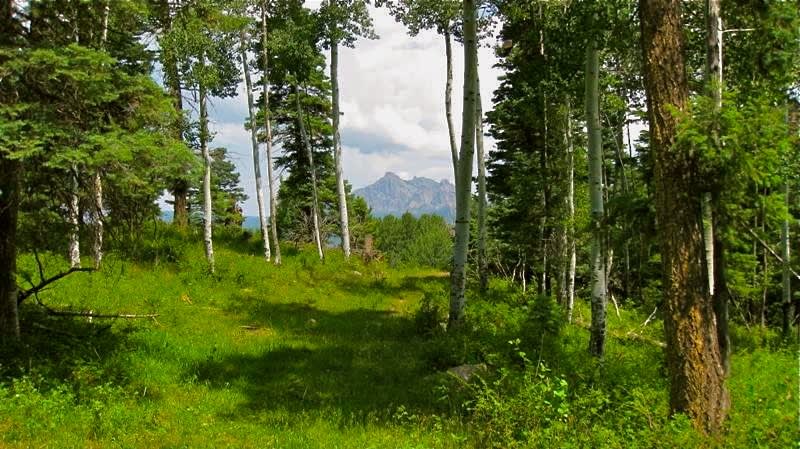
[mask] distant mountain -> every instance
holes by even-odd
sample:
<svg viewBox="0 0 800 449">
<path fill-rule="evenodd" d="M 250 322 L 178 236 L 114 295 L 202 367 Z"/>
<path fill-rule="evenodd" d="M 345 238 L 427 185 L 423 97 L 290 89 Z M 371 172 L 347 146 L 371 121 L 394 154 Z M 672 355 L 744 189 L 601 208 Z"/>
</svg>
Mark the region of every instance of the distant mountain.
<svg viewBox="0 0 800 449">
<path fill-rule="evenodd" d="M 417 216 L 424 214 L 433 214 L 441 216 L 451 223 L 455 220 L 455 189 L 453 184 L 446 180 L 438 182 L 429 178 L 417 177 L 410 180 L 404 180 L 392 172 L 387 172 L 384 176 L 371 185 L 355 190 L 353 194 L 364 198 L 372 210 L 374 215 L 380 217 L 391 215 L 399 216 L 407 212 Z"/>
</svg>

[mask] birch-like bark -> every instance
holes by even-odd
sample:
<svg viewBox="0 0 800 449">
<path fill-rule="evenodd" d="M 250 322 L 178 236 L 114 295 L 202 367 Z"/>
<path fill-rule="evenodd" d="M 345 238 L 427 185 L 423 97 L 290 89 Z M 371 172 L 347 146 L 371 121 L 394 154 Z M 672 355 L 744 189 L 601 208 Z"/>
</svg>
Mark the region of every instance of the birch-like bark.
<svg viewBox="0 0 800 449">
<path fill-rule="evenodd" d="M 266 0 L 262 6 L 262 47 L 263 69 L 264 71 L 262 80 L 264 100 L 265 140 L 270 210 L 270 222 L 272 235 L 274 256 L 274 262 L 277 266 L 281 264 L 281 258 L 280 245 L 277 227 L 277 206 L 275 182 L 273 171 L 272 146 L 271 112 L 270 108 L 269 81 L 268 27 L 267 23 L 268 17 Z"/>
<path fill-rule="evenodd" d="M 445 104 L 446 120 L 448 131 L 454 175 L 454 185 L 458 191 L 458 159 L 459 159 L 452 113 L 453 68 L 452 39 L 448 29 L 444 33 L 446 56 L 446 75 L 445 98 Z"/>
<path fill-rule="evenodd" d="M 726 375 L 730 372 L 730 338 L 728 328 L 728 293 L 724 251 L 726 244 L 719 233 L 726 224 L 713 212 L 720 207 L 719 201 L 713 201 L 720 196 L 704 193 L 701 199 L 701 212 L 703 219 L 703 239 L 707 268 L 709 293 L 712 297 L 717 327 L 717 338 L 723 370 Z M 721 17 L 721 0 L 707 0 L 706 5 L 707 34 L 706 39 L 706 71 L 707 83 L 712 89 L 715 113 L 720 114 L 722 106 L 722 94 L 723 72 L 722 60 L 723 54 L 723 25 Z M 715 146 L 721 146 L 719 125 L 715 124 L 712 130 L 712 140 Z"/>
<path fill-rule="evenodd" d="M 480 78 L 476 71 L 476 139 L 477 161 L 478 177 L 477 175 L 478 191 L 478 215 L 477 219 L 478 231 L 477 253 L 478 261 L 479 285 L 480 291 L 485 292 L 488 287 L 488 264 L 486 252 L 487 237 L 488 233 L 487 224 L 487 205 L 486 170 L 484 148 L 484 136 L 482 102 L 480 91 Z"/>
<path fill-rule="evenodd" d="M 720 113 L 722 102 L 722 60 L 723 44 L 720 0 L 706 0 L 706 80 L 708 85 L 712 90 L 714 102 L 715 113 Z M 709 295 L 714 295 L 715 290 L 714 267 L 714 247 L 713 208 L 710 192 L 704 192 L 701 198 L 701 208 L 703 224 L 703 232 L 708 278 Z M 716 124 L 712 130 L 714 145 L 721 145 L 718 126 Z"/>
<path fill-rule="evenodd" d="M 318 195 L 316 173 L 313 157 L 313 152 L 309 137 L 305 127 L 303 110 L 302 110 L 299 97 L 300 95 L 300 89 L 295 85 L 295 98 L 297 119 L 303 144 L 306 151 L 306 155 L 309 163 L 309 169 L 311 178 L 312 190 L 312 206 L 313 236 L 318 252 L 320 260 L 324 260 L 324 254 L 322 245 L 319 218 Z"/>
<path fill-rule="evenodd" d="M 454 259 L 451 280 L 449 327 L 456 327 L 463 323 L 465 314 L 466 266 L 469 235 L 472 167 L 475 147 L 475 128 L 477 60 L 477 10 L 475 0 L 463 0 L 464 71 L 461 147 L 456 172 L 456 209 Z"/>
<path fill-rule="evenodd" d="M 572 137 L 571 104 L 567 99 L 566 116 L 566 134 L 568 157 L 568 193 L 567 197 L 569 216 L 568 232 L 569 248 L 569 264 L 567 286 L 567 313 L 568 321 L 571 323 L 574 306 L 575 283 L 576 271 L 576 249 L 575 226 L 574 176 L 574 149 Z"/>
<path fill-rule="evenodd" d="M 592 286 L 591 309 L 592 320 L 589 350 L 592 355 L 602 358 L 604 353 L 606 326 L 606 280 L 605 259 L 603 252 L 603 225 L 604 215 L 602 169 L 603 165 L 602 142 L 602 133 L 599 115 L 599 52 L 594 41 L 590 41 L 587 48 L 586 75 L 586 113 L 589 147 L 589 182 L 593 240 L 591 253 L 592 257 Z"/>
<path fill-rule="evenodd" d="M 254 167 L 254 171 L 257 203 L 264 255 L 267 262 L 271 260 L 271 251 L 269 237 L 269 232 L 265 210 L 263 189 L 262 185 L 263 181 L 262 177 L 260 155 L 258 142 L 255 110 L 250 72 L 247 59 L 246 40 L 244 32 L 240 33 L 240 56 L 243 69 L 248 107 L 248 113 L 250 124 L 250 129 L 251 145 Z"/>
<path fill-rule="evenodd" d="M 203 194 L 203 207 L 204 213 L 203 230 L 205 253 L 210 272 L 215 272 L 215 266 L 212 235 L 212 219 L 211 172 L 212 159 L 208 147 L 208 134 L 207 95 L 206 89 L 202 80 L 199 84 L 199 97 L 200 129 L 199 138 L 202 156 L 204 163 Z M 203 54 L 200 59 L 204 58 Z"/>
<path fill-rule="evenodd" d="M 68 206 L 69 241 L 68 246 L 68 257 L 71 268 L 81 267 L 80 253 L 79 230 L 79 199 L 78 192 L 79 186 L 77 176 L 77 166 L 73 165 L 70 174 L 70 179 L 71 185 L 70 196 Z"/>
<path fill-rule="evenodd" d="M 781 242 L 782 240 L 782 285 L 783 319 L 782 328 L 784 336 L 789 336 L 791 332 L 792 323 L 794 316 L 793 304 L 791 294 L 790 241 L 790 232 L 789 219 L 787 216 L 782 223 Z M 787 181 L 784 188 L 785 200 L 788 212 L 790 204 L 790 188 Z"/>
<path fill-rule="evenodd" d="M 339 126 L 340 120 L 340 110 L 338 70 L 338 42 L 333 42 L 331 46 L 331 71 L 332 93 L 332 115 L 335 174 L 336 178 L 339 207 L 341 239 L 341 244 L 345 259 L 349 258 L 351 253 L 350 244 L 350 237 L 348 213 L 347 201 L 342 164 L 342 157 L 341 138 Z"/>
<path fill-rule="evenodd" d="M 103 239 L 104 235 L 103 218 L 103 191 L 101 174 L 98 167 L 94 172 L 92 185 L 93 199 L 92 217 L 93 227 L 93 248 L 94 268 L 99 271 L 103 257 Z M 107 40 L 108 28 L 108 23 L 110 12 L 110 0 L 105 3 L 104 7 L 101 38 L 101 48 L 105 50 Z"/>
</svg>

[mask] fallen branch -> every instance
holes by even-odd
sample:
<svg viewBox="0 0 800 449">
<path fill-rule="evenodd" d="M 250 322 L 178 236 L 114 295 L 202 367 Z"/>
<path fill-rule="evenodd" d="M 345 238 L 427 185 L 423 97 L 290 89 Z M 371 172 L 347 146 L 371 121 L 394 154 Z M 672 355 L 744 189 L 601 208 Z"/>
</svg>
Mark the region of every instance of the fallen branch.
<svg viewBox="0 0 800 449">
<path fill-rule="evenodd" d="M 46 279 L 45 280 L 41 274 L 42 280 L 39 284 L 32 287 L 26 290 L 20 290 L 18 294 L 17 301 L 18 305 L 22 303 L 27 298 L 41 291 L 50 284 L 59 280 L 75 272 L 91 272 L 96 271 L 92 268 L 86 268 L 74 267 L 67 270 Z"/>
<path fill-rule="evenodd" d="M 620 339 L 629 339 L 644 342 L 662 348 L 666 348 L 666 344 L 664 342 L 650 338 L 634 332 L 635 331 L 630 331 L 624 334 L 609 331 L 608 334 L 609 336 Z M 589 330 L 590 326 L 580 320 L 575 320 L 574 323 L 580 327 Z"/>
<path fill-rule="evenodd" d="M 782 264 L 785 263 L 781 256 L 779 255 L 763 240 L 750 228 L 748 230 L 751 235 L 766 249 Z M 795 270 L 788 266 L 789 271 L 800 281 L 800 275 Z"/>
<path fill-rule="evenodd" d="M 45 309 L 48 315 L 59 316 L 72 316 L 94 318 L 121 319 L 157 318 L 160 314 L 100 314 L 89 311 L 61 311 L 55 310 L 45 307 Z"/>
</svg>

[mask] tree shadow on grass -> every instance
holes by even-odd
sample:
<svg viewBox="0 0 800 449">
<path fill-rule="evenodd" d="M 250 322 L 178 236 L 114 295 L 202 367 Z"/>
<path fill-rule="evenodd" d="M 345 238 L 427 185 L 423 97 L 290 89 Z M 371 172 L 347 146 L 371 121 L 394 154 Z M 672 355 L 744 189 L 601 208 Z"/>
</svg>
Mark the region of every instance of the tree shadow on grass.
<svg viewBox="0 0 800 449">
<path fill-rule="evenodd" d="M 315 410 L 333 410 L 332 416 L 351 417 L 375 417 L 389 419 L 399 405 L 419 413 L 441 411 L 443 405 L 435 401 L 434 388 L 439 381 L 435 373 L 421 362 L 422 341 L 413 336 L 413 324 L 409 319 L 386 312 L 361 309 L 334 313 L 299 304 L 279 304 L 261 303 L 250 312 L 253 323 L 273 330 L 276 336 L 275 341 L 260 354 L 221 354 L 195 364 L 188 375 L 215 388 L 237 388 L 247 396 L 247 404 L 234 413 L 250 415 L 255 411 L 279 410 L 294 413 Z"/>
<path fill-rule="evenodd" d="M 20 311 L 20 324 L 22 335 L 19 342 L 0 346 L 0 382 L 9 381 L 22 376 L 35 376 L 40 387 L 45 388 L 56 387 L 61 384 L 70 384 L 75 388 L 94 382 L 108 384 L 124 385 L 128 383 L 129 377 L 127 367 L 121 363 L 113 362 L 115 354 L 126 349 L 129 335 L 134 329 L 133 324 L 112 327 L 112 323 L 107 320 L 95 320 L 91 323 L 86 317 L 54 317 L 48 315 L 40 308 L 30 304 L 22 307 Z"/>
</svg>

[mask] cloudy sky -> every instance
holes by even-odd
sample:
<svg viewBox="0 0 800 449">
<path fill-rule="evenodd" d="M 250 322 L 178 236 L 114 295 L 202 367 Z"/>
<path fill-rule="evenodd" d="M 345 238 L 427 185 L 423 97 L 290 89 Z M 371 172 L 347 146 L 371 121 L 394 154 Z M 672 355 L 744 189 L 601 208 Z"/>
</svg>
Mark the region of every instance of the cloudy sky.
<svg viewBox="0 0 800 449">
<path fill-rule="evenodd" d="M 359 40 L 354 49 L 340 49 L 340 77 L 342 121 L 343 168 L 345 176 L 356 189 L 371 184 L 389 170 L 405 178 L 423 176 L 437 180 L 453 178 L 444 108 L 445 67 L 443 38 L 431 31 L 410 38 L 403 25 L 399 24 L 383 9 L 371 9 L 378 40 Z M 244 206 L 245 215 L 257 215 L 252 158 L 248 132 L 242 127 L 247 113 L 246 98 L 241 93 L 238 97 L 224 100 L 215 99 L 210 110 L 213 131 L 217 133 L 213 145 L 227 147 L 241 175 L 242 183 L 249 197 Z M 485 111 L 491 109 L 492 93 L 497 86 L 499 71 L 493 67 L 496 61 L 491 48 L 481 48 L 479 56 L 482 97 Z M 460 136 L 461 98 L 463 66 L 463 48 L 454 44 L 454 118 L 457 136 Z M 307 5 L 313 8 L 319 6 L 319 0 L 308 0 Z M 487 152 L 493 143 L 487 140 Z"/>
</svg>

